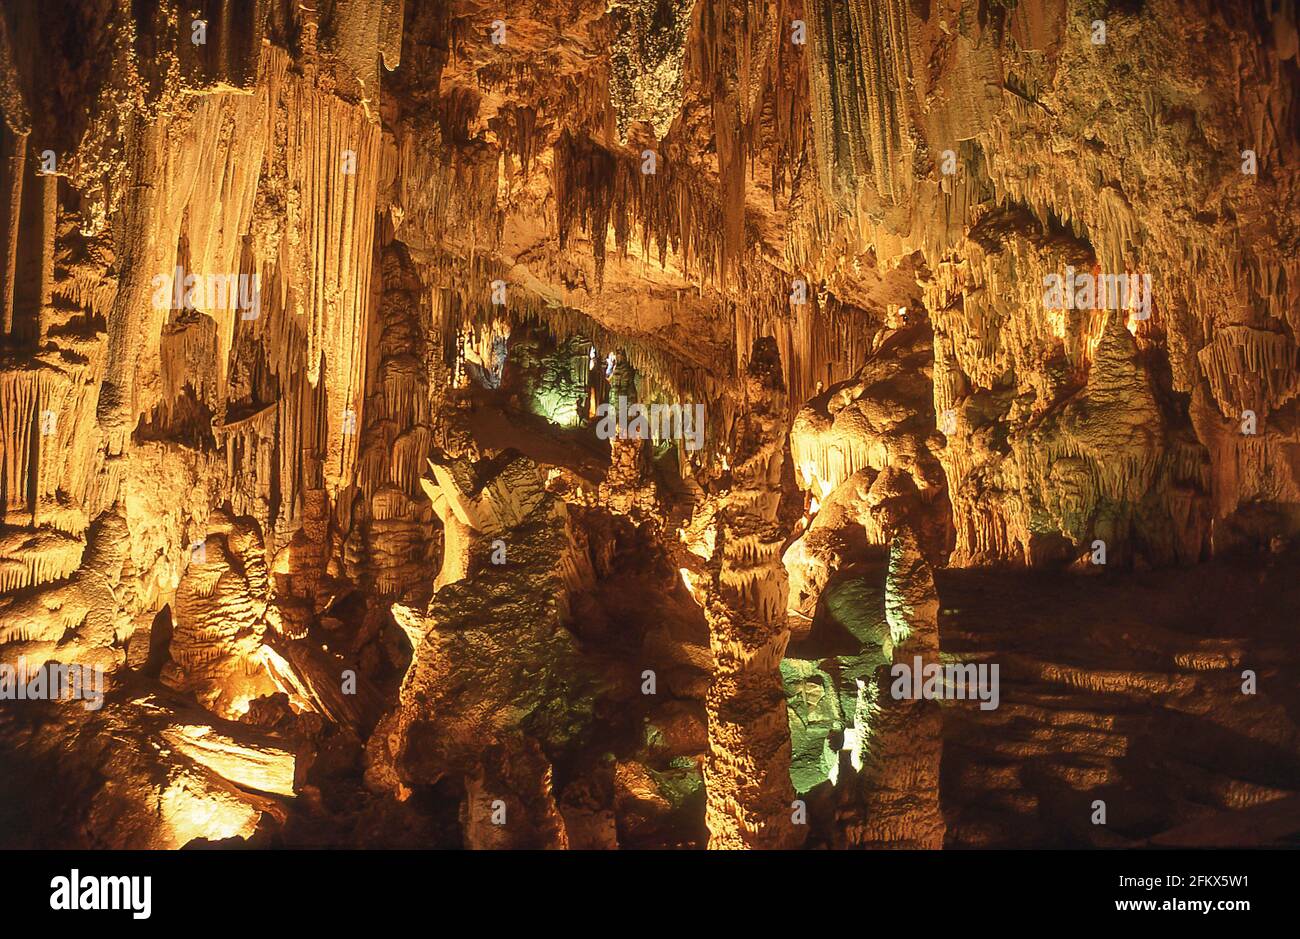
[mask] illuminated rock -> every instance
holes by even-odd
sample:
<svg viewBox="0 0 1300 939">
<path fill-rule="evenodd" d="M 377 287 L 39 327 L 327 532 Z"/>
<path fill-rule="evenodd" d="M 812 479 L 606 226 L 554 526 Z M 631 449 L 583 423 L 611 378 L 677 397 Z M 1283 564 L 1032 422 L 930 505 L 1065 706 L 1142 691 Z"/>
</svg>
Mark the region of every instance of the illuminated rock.
<svg viewBox="0 0 1300 939">
<path fill-rule="evenodd" d="M 8 0 L 0 20 L 0 660 L 102 666 L 109 697 L 90 718 L 74 702 L 3 701 L 0 801 L 36 845 L 178 847 L 196 840 L 501 847 L 724 847 L 1126 844 L 1220 838 L 1228 824 L 1198 817 L 1292 798 L 1296 723 L 1274 693 L 1294 657 L 1285 640 L 1300 524 L 1300 261 L 1296 261 L 1297 31 L 1292 4 L 1127 3 L 682 0 L 526 0 L 491 11 L 483 2 L 209 3 L 203 42 L 185 4 Z M 990 713 L 889 697 L 885 666 L 961 652 L 1004 664 L 1008 693 Z M 617 400 L 703 408 L 698 440 L 599 435 L 596 409 Z M 1139 795 L 1105 833 L 1075 826 L 1062 804 L 1110 786 Z M 73 767 L 67 785 L 43 786 L 61 760 Z"/>
</svg>

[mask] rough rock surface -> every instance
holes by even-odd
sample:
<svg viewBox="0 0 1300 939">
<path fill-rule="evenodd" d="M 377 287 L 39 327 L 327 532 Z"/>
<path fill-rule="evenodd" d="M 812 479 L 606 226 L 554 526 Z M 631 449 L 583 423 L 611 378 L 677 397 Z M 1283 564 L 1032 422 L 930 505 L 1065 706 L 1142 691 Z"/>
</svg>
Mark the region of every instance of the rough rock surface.
<svg viewBox="0 0 1300 939">
<path fill-rule="evenodd" d="M 178 847 L 193 843 L 511 847 L 892 847 L 1179 844 L 1294 843 L 1300 828 L 1294 606 L 1300 530 L 1300 43 L 1295 0 L 924 0 L 484 0 L 210 3 L 9 0 L 0 13 L 0 666 L 0 845 Z M 999 665 L 1001 703 L 894 698 L 892 669 L 916 662 Z M 101 706 L 18 693 L 17 674 L 51 665 L 103 678 Z M 1088 821 L 1095 798 L 1111 805 L 1107 826 Z"/>
</svg>

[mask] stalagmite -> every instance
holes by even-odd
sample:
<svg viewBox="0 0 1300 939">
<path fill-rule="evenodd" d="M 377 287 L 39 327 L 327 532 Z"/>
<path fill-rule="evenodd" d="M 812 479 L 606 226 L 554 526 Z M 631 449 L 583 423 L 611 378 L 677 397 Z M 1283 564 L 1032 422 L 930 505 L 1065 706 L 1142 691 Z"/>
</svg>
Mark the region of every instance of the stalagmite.
<svg viewBox="0 0 1300 939">
<path fill-rule="evenodd" d="M 865 747 L 865 817 L 861 828 L 848 834 L 851 845 L 908 848 L 942 848 L 945 824 L 940 805 L 939 781 L 942 750 L 942 722 L 937 701 L 898 699 L 894 694 L 896 670 L 882 668 L 881 681 L 880 707 L 873 717 Z M 939 662 L 938 598 L 932 574 L 911 528 L 905 522 L 892 532 L 885 592 L 886 612 L 893 644 L 893 663 L 912 670 L 918 658 L 923 665 Z M 921 674 L 911 674 L 912 683 L 921 681 Z"/>
<path fill-rule="evenodd" d="M 776 523 L 786 406 L 779 362 L 772 342 L 758 341 L 752 355 L 743 393 L 743 415 L 733 430 L 732 485 L 708 504 L 709 527 L 715 531 L 712 549 L 702 544 L 689 547 L 692 552 L 706 551 L 703 567 L 686 575 L 703 608 L 709 626 L 714 665 L 708 699 L 710 756 L 705 775 L 709 847 L 718 849 L 790 847 L 799 844 L 804 833 L 792 823 L 789 772 L 790 746 L 778 666 L 790 636 L 786 622 L 786 576 L 780 562 L 780 530 Z"/>
<path fill-rule="evenodd" d="M 177 848 L 235 840 L 262 846 L 540 848 L 1124 847 L 1223 838 L 1220 815 L 1294 800 L 1300 733 L 1286 690 L 1300 559 L 1300 266 L 1296 246 L 1300 42 L 1294 3 L 845 0 L 584 0 L 497 5 L 474 2 L 7 0 L 0 18 L 0 767 L 0 846 Z M 998 700 L 895 694 L 895 668 L 1001 666 Z M 103 698 L 78 702 L 16 678 L 45 667 L 102 681 Z M 1080 808 L 1103 796 L 1122 806 L 1103 827 Z M 1280 844 L 1288 827 L 1269 813 L 1258 840 Z"/>
</svg>

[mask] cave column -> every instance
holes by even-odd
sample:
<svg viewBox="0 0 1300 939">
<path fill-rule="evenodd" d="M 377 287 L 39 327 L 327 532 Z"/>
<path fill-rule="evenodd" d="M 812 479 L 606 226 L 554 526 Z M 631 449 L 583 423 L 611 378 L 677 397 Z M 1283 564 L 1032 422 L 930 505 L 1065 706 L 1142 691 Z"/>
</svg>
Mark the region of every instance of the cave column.
<svg viewBox="0 0 1300 939">
<path fill-rule="evenodd" d="M 942 752 L 942 715 L 938 701 L 895 697 L 893 677 L 899 666 L 911 670 L 911 687 L 916 687 L 924 674 L 914 668 L 919 657 L 923 669 L 940 662 L 938 620 L 940 605 L 932 570 L 912 525 L 903 520 L 892 531 L 886 577 L 885 609 L 894 656 L 889 678 L 880 682 L 879 710 L 870 724 L 863 777 L 865 812 L 864 826 L 850 832 L 850 842 L 856 847 L 942 849 L 946 827 L 939 802 L 939 780 Z M 884 522 L 890 515 L 884 511 L 877 516 Z"/>
<path fill-rule="evenodd" d="M 786 612 L 787 576 L 780 556 L 785 534 L 776 522 L 788 419 L 780 364 L 772 339 L 757 342 L 745 382 L 745 399 L 731 437 L 733 487 L 723 496 L 716 515 L 717 536 L 705 576 L 695 579 L 709 628 L 713 671 L 706 700 L 710 754 L 705 770 L 706 818 L 711 849 L 784 848 L 797 846 L 806 830 L 792 822 L 794 793 L 790 777 L 791 748 L 785 697 L 779 666 L 789 640 Z"/>
</svg>

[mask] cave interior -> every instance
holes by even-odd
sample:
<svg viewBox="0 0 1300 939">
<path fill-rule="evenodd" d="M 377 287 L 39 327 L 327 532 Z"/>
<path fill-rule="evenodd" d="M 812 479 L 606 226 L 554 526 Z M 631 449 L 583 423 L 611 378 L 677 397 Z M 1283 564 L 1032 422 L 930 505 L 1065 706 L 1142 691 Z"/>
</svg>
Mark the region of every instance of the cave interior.
<svg viewBox="0 0 1300 939">
<path fill-rule="evenodd" d="M 1300 845 L 1300 63 L 1295 0 L 5 0 L 0 33 L 0 846 L 32 848 L 330 847 L 487 848 L 1100 848 Z"/>
</svg>

